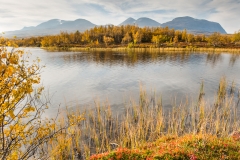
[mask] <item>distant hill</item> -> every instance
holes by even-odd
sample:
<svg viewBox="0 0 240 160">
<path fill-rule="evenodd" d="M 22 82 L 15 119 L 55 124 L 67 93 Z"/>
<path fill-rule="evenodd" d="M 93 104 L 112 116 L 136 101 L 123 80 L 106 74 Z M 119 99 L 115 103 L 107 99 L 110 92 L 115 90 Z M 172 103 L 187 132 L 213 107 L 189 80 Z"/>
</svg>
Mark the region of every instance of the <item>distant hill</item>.
<svg viewBox="0 0 240 160">
<path fill-rule="evenodd" d="M 124 21 L 120 24 L 119 25 L 119 26 L 126 25 L 132 25 L 137 21 L 131 17 L 130 17 Z"/>
<path fill-rule="evenodd" d="M 209 21 L 200 19 L 195 19 L 191 17 L 185 16 L 187 17 L 180 17 L 173 19 L 174 20 L 162 24 L 161 26 L 164 27 L 174 28 L 176 30 L 183 30 L 185 29 L 191 32 L 200 33 L 206 33 L 219 32 L 223 34 L 226 34 L 226 32 L 219 23 Z"/>
<path fill-rule="evenodd" d="M 130 17 L 131 18 L 126 19 L 125 21 L 120 24 L 119 25 L 119 26 L 124 25 L 136 25 L 140 27 L 159 27 L 162 25 L 156 21 L 149 18 L 143 17 L 136 20 Z"/>
<path fill-rule="evenodd" d="M 79 19 L 72 21 L 68 21 L 57 19 L 54 19 L 47 21 L 40 24 L 35 27 L 24 27 L 23 29 L 14 31 L 9 31 L 5 32 L 5 37 L 11 37 L 15 36 L 20 37 L 37 36 L 46 35 L 59 34 L 61 30 L 62 31 L 74 32 L 78 30 L 83 32 L 84 31 L 91 28 L 95 27 L 96 25 L 84 19 Z"/>
<path fill-rule="evenodd" d="M 191 17 L 180 17 L 176 18 L 171 21 L 161 24 L 158 22 L 149 18 L 145 17 L 140 18 L 136 20 L 130 17 L 120 24 L 119 25 L 119 26 L 124 25 L 136 25 L 140 27 L 164 27 L 168 26 L 169 28 L 173 28 L 176 30 L 182 30 L 186 29 L 190 32 L 196 33 L 209 34 L 215 32 L 219 32 L 225 34 L 226 34 L 226 32 L 219 23 L 209 21 L 205 20 L 195 19 Z M 25 27 L 20 30 L 13 31 L 9 31 L 5 32 L 4 36 L 10 38 L 14 36 L 20 37 L 20 38 L 24 37 L 37 36 L 50 35 L 59 34 L 61 30 L 62 31 L 73 32 L 78 31 L 82 32 L 88 29 L 95 27 L 96 25 L 87 20 L 83 19 L 78 19 L 73 21 L 69 21 L 57 19 L 54 19 L 47 21 L 40 24 L 36 26 L 26 27 Z M 102 25 L 105 26 L 107 25 Z"/>
</svg>

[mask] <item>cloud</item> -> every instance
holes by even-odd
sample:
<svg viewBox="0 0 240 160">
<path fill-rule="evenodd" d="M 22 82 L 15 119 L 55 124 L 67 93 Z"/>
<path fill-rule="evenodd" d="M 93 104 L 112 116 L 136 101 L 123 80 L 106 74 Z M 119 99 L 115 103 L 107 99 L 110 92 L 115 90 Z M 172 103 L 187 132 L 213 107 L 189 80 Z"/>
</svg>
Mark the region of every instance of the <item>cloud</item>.
<svg viewBox="0 0 240 160">
<path fill-rule="evenodd" d="M 109 24 L 109 23 L 117 25 L 127 18 L 130 17 L 136 18 L 143 17 L 149 17 L 161 23 L 171 20 L 176 17 L 183 16 L 190 16 L 201 19 L 205 19 L 218 22 L 225 28 L 227 32 L 232 33 L 240 28 L 240 23 L 238 20 L 238 15 L 240 15 L 240 0 L 190 0 L 192 1 L 184 0 L 178 0 L 180 1 L 172 0 L 165 1 L 147 0 L 105 0 L 43 0 L 39 1 L 25 0 L 18 1 L 14 0 L 1 0 L 0 11 L 0 31 L 13 30 L 20 29 L 25 26 L 35 26 L 42 22 L 55 18 L 66 20 L 72 20 L 80 18 L 85 18 L 96 24 Z"/>
<path fill-rule="evenodd" d="M 219 22 L 228 32 L 232 33 L 240 28 L 240 22 L 237 21 L 240 14 L 240 0 L 191 0 L 192 1 L 184 0 L 178 0 L 180 1 L 172 0 L 165 1 L 147 0 L 148 1 L 142 0 L 123 0 L 119 1 L 113 0 L 91 0 L 91 3 L 99 4 L 103 7 L 110 12 L 120 14 L 124 17 L 130 16 L 136 18 L 144 16 L 152 16 L 149 18 L 153 18 L 161 23 L 171 20 L 176 17 L 181 16 L 191 16 L 195 18 L 203 19 L 207 19 L 213 21 Z M 154 11 L 164 11 L 162 12 L 156 12 Z"/>
<path fill-rule="evenodd" d="M 240 23 L 239 18 L 240 12 L 239 7 L 240 9 L 240 0 L 227 0 L 229 1 L 223 0 L 217 0 L 219 1 L 214 0 L 210 5 L 213 7 L 215 6 L 219 6 L 216 9 L 217 12 L 209 15 L 209 20 L 216 21 L 220 23 L 228 32 L 232 33 L 240 29 Z"/>
<path fill-rule="evenodd" d="M 25 0 L 18 1 L 12 0 L 7 0 L 9 1 L 2 2 L 0 6 L 0 31 L 6 30 L 19 29 L 25 26 L 29 26 L 36 25 L 41 22 L 48 20 L 52 18 L 60 18 L 62 17 L 68 19 L 73 19 L 79 16 L 77 15 L 73 15 L 72 12 L 73 8 L 74 9 L 67 1 L 63 0 L 54 1 L 44 0 L 39 1 Z M 1 12 L 4 11 L 3 13 Z"/>
</svg>

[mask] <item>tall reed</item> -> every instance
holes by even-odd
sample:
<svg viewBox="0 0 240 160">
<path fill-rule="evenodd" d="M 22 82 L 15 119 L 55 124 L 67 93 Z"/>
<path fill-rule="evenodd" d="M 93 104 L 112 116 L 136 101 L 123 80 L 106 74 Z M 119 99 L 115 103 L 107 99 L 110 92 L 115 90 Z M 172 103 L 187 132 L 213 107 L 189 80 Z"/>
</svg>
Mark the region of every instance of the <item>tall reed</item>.
<svg viewBox="0 0 240 160">
<path fill-rule="evenodd" d="M 68 142 L 67 148 L 68 158 L 73 159 L 74 154 L 76 159 L 88 159 L 92 154 L 110 151 L 119 146 L 133 149 L 139 147 L 145 143 L 154 141 L 165 135 L 171 135 L 180 136 L 188 134 L 206 134 L 215 135 L 219 137 L 225 137 L 230 135 L 230 133 L 239 129 L 239 119 L 238 115 L 239 111 L 239 102 L 240 96 L 234 85 L 228 86 L 226 78 L 222 78 L 219 85 L 214 102 L 206 102 L 204 98 L 204 86 L 202 82 L 198 98 L 194 101 L 189 101 L 179 104 L 173 104 L 171 109 L 165 108 L 160 98 L 154 96 L 150 98 L 143 89 L 140 89 L 139 99 L 138 103 L 131 101 L 130 105 L 124 105 L 124 112 L 119 114 L 114 113 L 109 105 L 100 106 L 100 103 L 96 103 L 94 109 L 79 112 L 77 115 L 84 113 L 86 119 L 79 121 L 73 121 L 73 126 L 62 139 L 67 140 L 67 136 L 72 143 Z M 68 115 L 74 117 L 73 112 Z"/>
</svg>

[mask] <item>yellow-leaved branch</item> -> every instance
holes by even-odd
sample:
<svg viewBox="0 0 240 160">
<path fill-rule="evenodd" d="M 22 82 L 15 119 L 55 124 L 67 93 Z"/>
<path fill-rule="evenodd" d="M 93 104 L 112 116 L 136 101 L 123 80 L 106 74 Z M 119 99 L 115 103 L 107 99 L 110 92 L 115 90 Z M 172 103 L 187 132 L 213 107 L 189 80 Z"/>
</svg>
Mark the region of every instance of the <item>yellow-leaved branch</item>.
<svg viewBox="0 0 240 160">
<path fill-rule="evenodd" d="M 42 115 L 45 109 L 47 109 L 50 101 L 42 101 L 41 96 L 43 89 L 39 84 L 40 82 L 40 74 L 41 68 L 39 64 L 39 59 L 32 61 L 29 60 L 29 56 L 20 49 L 10 49 L 4 45 L 16 46 L 10 42 L 5 41 L 1 36 L 0 61 L 0 160 L 13 160 L 33 158 L 35 156 L 41 159 L 46 159 L 54 155 L 54 153 L 48 154 L 49 147 L 48 144 L 53 147 L 58 146 L 57 140 L 57 136 L 61 136 L 66 135 L 69 124 L 65 122 L 61 124 L 57 125 L 57 119 L 44 119 Z M 52 145 L 53 141 L 56 145 Z"/>
</svg>

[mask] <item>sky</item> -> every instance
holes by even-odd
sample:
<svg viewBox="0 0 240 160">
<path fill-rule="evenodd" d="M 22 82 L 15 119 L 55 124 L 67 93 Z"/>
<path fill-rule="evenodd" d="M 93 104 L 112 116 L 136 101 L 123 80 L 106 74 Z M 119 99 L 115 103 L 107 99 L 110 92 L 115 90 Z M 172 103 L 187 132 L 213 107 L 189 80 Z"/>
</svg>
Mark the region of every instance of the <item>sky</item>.
<svg viewBox="0 0 240 160">
<path fill-rule="evenodd" d="M 117 25 L 129 17 L 135 18 L 146 17 L 153 19 L 161 23 L 169 21 L 177 17 L 188 16 L 199 19 L 204 19 L 220 23 L 225 30 L 229 33 L 233 33 L 240 29 L 240 0 L 0 0 L 0 32 L 6 31 L 17 30 L 21 29 L 25 26 L 35 26 L 50 19 L 73 20 L 81 18 L 86 19 L 97 25 L 112 24 Z"/>
</svg>

